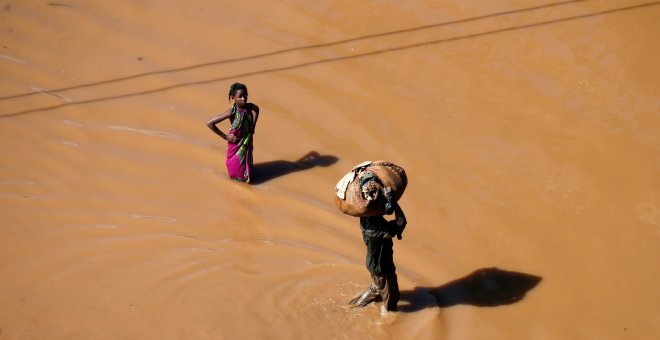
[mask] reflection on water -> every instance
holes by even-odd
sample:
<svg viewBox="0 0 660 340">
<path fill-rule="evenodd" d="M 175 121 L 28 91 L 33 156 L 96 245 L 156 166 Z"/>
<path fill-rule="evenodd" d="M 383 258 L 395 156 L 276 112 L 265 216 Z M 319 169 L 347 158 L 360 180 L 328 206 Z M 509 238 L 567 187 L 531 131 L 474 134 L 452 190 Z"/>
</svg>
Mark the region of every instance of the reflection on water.
<svg viewBox="0 0 660 340">
<path fill-rule="evenodd" d="M 464 277 L 436 287 L 417 287 L 409 291 L 401 291 L 401 300 L 403 304 L 400 311 L 407 313 L 416 312 L 426 308 L 446 308 L 458 305 L 468 305 L 482 307 L 493 307 L 512 304 L 520 302 L 530 290 L 534 288 L 541 281 L 540 277 L 528 274 L 503 270 L 496 268 L 482 268 Z"/>
<path fill-rule="evenodd" d="M 254 179 L 251 184 L 260 184 L 275 178 L 295 172 L 306 170 L 319 166 L 322 167 L 327 167 L 337 162 L 338 158 L 331 155 L 321 155 L 315 151 L 311 151 L 295 161 L 280 160 L 256 163 L 253 169 Z"/>
<path fill-rule="evenodd" d="M 453 281 L 442 286 L 430 289 L 430 293 L 437 299 L 439 307 L 448 307 L 460 304 L 466 304 L 483 307 L 486 306 L 491 307 L 516 303 L 523 299 L 526 293 L 533 288 L 541 281 L 540 277 L 528 274 L 506 271 L 495 268 L 486 268 L 478 270 L 463 278 Z"/>
<path fill-rule="evenodd" d="M 268 338 L 411 339 L 648 338 L 658 333 L 657 274 L 649 270 L 648 260 L 659 257 L 660 130 L 657 43 L 660 1 L 591 0 L 532 3 L 526 1 L 414 3 L 365 2 L 357 12 L 352 3 L 324 2 L 265 5 L 261 1 L 221 2 L 198 0 L 183 5 L 168 0 L 150 3 L 46 4 L 31 0 L 5 5 L 0 20 L 2 79 L 0 85 L 0 263 L 0 338 Z M 402 294 L 399 313 L 381 313 L 379 304 L 351 310 L 345 303 L 369 282 L 357 219 L 340 213 L 333 204 L 334 185 L 349 168 L 366 159 L 388 159 L 405 167 L 410 183 L 401 203 L 409 220 L 406 239 L 395 241 L 395 257 Z M 228 181 L 224 161 L 226 142 L 207 132 L 206 118 L 226 106 L 226 88 L 235 81 L 245 82 L 262 109 L 255 147 L 255 186 Z"/>
</svg>

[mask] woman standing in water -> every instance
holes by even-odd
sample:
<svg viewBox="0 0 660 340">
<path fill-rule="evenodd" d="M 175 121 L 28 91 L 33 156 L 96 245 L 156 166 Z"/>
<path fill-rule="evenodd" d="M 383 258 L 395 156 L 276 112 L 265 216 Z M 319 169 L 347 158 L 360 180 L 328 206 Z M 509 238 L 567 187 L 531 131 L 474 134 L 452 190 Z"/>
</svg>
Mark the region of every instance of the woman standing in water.
<svg viewBox="0 0 660 340">
<path fill-rule="evenodd" d="M 228 96 L 230 101 L 234 101 L 232 107 L 223 113 L 214 117 L 207 122 L 207 126 L 215 133 L 224 139 L 228 142 L 226 161 L 227 170 L 230 178 L 236 180 L 248 183 L 251 181 L 251 172 L 253 161 L 253 137 L 256 125 L 259 115 L 259 110 L 258 106 L 252 103 L 248 103 L 248 90 L 245 84 L 235 83 L 230 87 Z M 216 125 L 226 119 L 230 120 L 231 127 L 225 135 Z"/>
</svg>

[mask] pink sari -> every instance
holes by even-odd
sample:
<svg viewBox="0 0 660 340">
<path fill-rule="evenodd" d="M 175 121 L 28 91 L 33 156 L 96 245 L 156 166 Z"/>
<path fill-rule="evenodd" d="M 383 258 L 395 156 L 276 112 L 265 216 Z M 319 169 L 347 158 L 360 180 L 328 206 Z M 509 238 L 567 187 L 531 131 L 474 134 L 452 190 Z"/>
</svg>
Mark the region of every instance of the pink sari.
<svg viewBox="0 0 660 340">
<path fill-rule="evenodd" d="M 235 104 L 232 108 L 233 117 L 231 127 L 227 134 L 232 134 L 238 138 L 236 143 L 228 142 L 226 164 L 229 176 L 232 179 L 244 182 L 250 182 L 251 178 L 251 171 L 253 163 L 253 139 L 254 127 L 252 114 L 246 109 L 240 109 Z"/>
</svg>

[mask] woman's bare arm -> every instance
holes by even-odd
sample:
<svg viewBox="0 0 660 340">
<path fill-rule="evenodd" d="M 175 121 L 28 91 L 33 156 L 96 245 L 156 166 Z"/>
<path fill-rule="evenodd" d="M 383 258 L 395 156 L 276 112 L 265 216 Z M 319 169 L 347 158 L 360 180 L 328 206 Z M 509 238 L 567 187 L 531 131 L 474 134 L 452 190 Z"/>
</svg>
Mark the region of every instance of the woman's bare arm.
<svg viewBox="0 0 660 340">
<path fill-rule="evenodd" d="M 256 104 L 252 104 L 251 113 L 252 113 L 253 121 L 253 129 L 257 129 L 256 128 L 257 120 L 258 120 L 259 116 L 259 108 Z M 253 131 L 254 134 L 254 130 Z"/>
<path fill-rule="evenodd" d="M 226 134 L 219 129 L 216 125 L 221 122 L 231 117 L 231 109 L 228 110 L 221 114 L 212 118 L 207 122 L 207 126 L 215 133 L 225 140 L 232 142 L 236 142 L 236 137 L 231 134 Z"/>
</svg>

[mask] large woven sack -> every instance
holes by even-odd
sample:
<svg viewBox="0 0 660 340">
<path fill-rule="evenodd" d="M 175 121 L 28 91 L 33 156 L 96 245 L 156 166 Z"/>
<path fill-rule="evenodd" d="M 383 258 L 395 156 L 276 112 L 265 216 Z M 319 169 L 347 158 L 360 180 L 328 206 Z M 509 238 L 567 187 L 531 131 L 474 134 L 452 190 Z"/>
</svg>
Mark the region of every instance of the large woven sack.
<svg viewBox="0 0 660 340">
<path fill-rule="evenodd" d="M 335 197 L 335 202 L 340 211 L 346 214 L 357 217 L 363 217 L 381 215 L 385 214 L 385 204 L 387 201 L 382 191 L 384 188 L 388 187 L 392 188 L 394 200 L 397 201 L 402 197 L 407 185 L 407 177 L 404 169 L 391 162 L 383 161 L 375 161 L 365 166 L 358 165 L 352 172 L 355 172 L 354 178 L 346 188 L 343 199 L 338 191 Z M 367 200 L 362 193 L 361 178 L 369 173 L 375 175 L 378 180 L 375 185 L 379 191 L 374 200 Z M 350 171 L 337 185 L 336 189 L 340 187 L 340 182 L 350 175 Z"/>
</svg>

